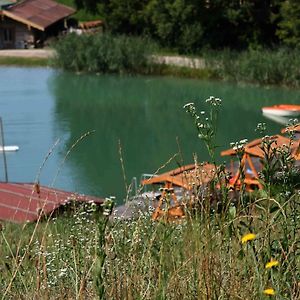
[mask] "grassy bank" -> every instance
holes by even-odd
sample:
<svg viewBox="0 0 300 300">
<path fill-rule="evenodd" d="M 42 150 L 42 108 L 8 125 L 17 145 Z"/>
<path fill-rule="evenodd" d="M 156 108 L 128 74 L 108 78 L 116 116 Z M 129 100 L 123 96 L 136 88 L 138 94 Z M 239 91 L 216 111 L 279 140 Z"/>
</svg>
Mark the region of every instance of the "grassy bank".
<svg viewBox="0 0 300 300">
<path fill-rule="evenodd" d="M 226 81 L 242 82 L 246 82 L 264 85 L 277 85 L 293 87 L 300 87 L 300 51 L 296 49 L 279 48 L 274 50 L 261 49 L 257 50 L 250 50 L 241 52 L 227 51 L 213 51 L 203 52 L 202 55 L 206 62 L 207 68 L 209 69 L 219 78 Z"/>
<path fill-rule="evenodd" d="M 15 66 L 34 67 L 49 66 L 49 61 L 47 58 L 43 58 L 25 57 L 1 57 L 0 55 L 0 65 L 7 66 Z"/>
<path fill-rule="evenodd" d="M 100 36 L 82 36 L 70 35 L 62 39 L 57 43 L 54 46 L 58 54 L 55 65 L 63 69 L 79 72 L 108 73 L 150 74 L 167 75 L 204 79 L 217 79 L 227 81 L 252 83 L 266 85 L 279 85 L 299 88 L 300 84 L 300 54 L 299 50 L 291 49 L 283 49 L 269 50 L 265 49 L 242 51 L 244 52 L 224 51 L 202 51 L 199 55 L 205 62 L 204 68 L 200 69 L 196 69 L 166 65 L 158 65 L 148 58 L 154 53 L 159 53 L 157 48 L 151 41 L 139 38 L 120 36 L 113 36 L 109 34 L 105 34 Z"/>
<path fill-rule="evenodd" d="M 163 64 L 158 64 L 151 59 L 154 53 L 160 54 L 159 49 L 149 40 L 135 37 L 117 36 L 113 36 L 109 34 L 97 35 L 85 35 L 79 36 L 72 34 L 57 41 L 53 46 L 57 53 L 55 59 L 50 62 L 48 59 L 27 57 L 0 57 L 0 65 L 37 66 L 51 66 L 75 72 L 100 73 L 137 74 L 171 76 L 202 79 L 214 79 L 233 82 L 251 83 L 263 85 L 276 85 L 296 88 L 300 87 L 300 51 L 296 49 L 290 49 L 282 48 L 275 50 L 259 49 L 261 50 L 250 50 L 241 52 L 227 51 L 203 51 L 198 55 L 206 63 L 198 69 L 194 68 Z M 198 57 L 187 57 L 192 60 Z"/>
<path fill-rule="evenodd" d="M 7 223 L 2 223 L 0 231 L 0 281 L 1 299 L 171 299 L 243 299 L 247 300 L 268 299 L 300 299 L 299 279 L 300 273 L 299 247 L 300 237 L 299 215 L 300 211 L 299 176 L 299 169 L 295 168 L 292 152 L 292 144 L 272 148 L 273 141 L 266 135 L 261 144 L 264 154 L 263 163 L 259 178 L 262 189 L 254 192 L 245 192 L 244 167 L 240 164 L 240 186 L 238 192 L 232 193 L 227 184 L 229 179 L 228 174 L 222 166 L 216 166 L 214 177 L 210 184 L 200 187 L 195 186 L 182 200 L 185 212 L 185 218 L 171 221 L 165 215 L 157 221 L 151 221 L 152 208 L 145 212 L 139 212 L 127 221 L 111 214 L 112 199 L 107 199 L 101 211 L 91 204 L 66 207 L 63 213 L 52 218 L 41 220 L 34 224 L 19 225 Z M 213 164 L 215 159 L 215 142 L 217 117 L 221 109 L 221 100 L 210 96 L 205 102 L 207 110 L 198 114 L 193 103 L 186 104 L 185 108 L 191 115 L 199 134 L 199 138 L 205 143 Z M 237 160 L 242 162 L 242 156 L 245 150 L 245 140 L 235 143 Z M 190 180 L 195 183 L 201 175 L 196 172 Z M 265 128 L 260 124 L 257 129 L 265 134 Z M 167 194 L 166 203 L 171 195 Z"/>
<path fill-rule="evenodd" d="M 299 242 L 298 224 L 293 224 L 294 214 L 290 209 L 295 206 L 298 212 L 299 196 L 293 195 L 283 202 L 277 203 L 278 199 L 268 198 L 261 195 L 249 199 L 248 203 L 237 216 L 233 211 L 224 218 L 219 215 L 205 211 L 178 223 L 152 222 L 149 214 L 141 215 L 134 220 L 113 222 L 106 230 L 105 262 L 103 270 L 106 299 L 270 299 L 263 293 L 268 287 L 274 290 L 274 299 L 298 299 L 300 293 L 298 281 L 300 263 L 295 245 Z M 50 220 L 48 226 L 44 223 L 38 224 L 38 231 L 34 233 L 34 225 L 28 225 L 22 230 L 20 225 L 4 224 L 0 240 L 1 247 L 0 256 L 1 277 L 0 284 L 3 299 L 94 299 L 98 296 L 95 282 L 96 248 L 98 239 L 95 220 L 90 213 L 81 212 L 65 218 L 60 216 L 57 220 Z M 255 234 L 248 237 L 249 241 L 242 243 L 242 237 L 248 233 Z M 266 268 L 266 263 L 274 261 L 274 267 Z M 20 260 L 22 264 L 16 269 Z"/>
</svg>

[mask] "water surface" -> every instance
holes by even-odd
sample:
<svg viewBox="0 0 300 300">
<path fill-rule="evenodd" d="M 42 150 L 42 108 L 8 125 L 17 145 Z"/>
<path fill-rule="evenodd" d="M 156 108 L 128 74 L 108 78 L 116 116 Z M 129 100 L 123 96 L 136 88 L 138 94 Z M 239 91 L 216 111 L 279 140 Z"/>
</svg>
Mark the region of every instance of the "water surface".
<svg viewBox="0 0 300 300">
<path fill-rule="evenodd" d="M 50 155 L 42 169 L 40 180 L 42 184 L 51 185 L 68 190 L 102 196 L 116 195 L 121 200 L 125 194 L 125 186 L 130 183 L 132 176 L 139 178 L 142 173 L 152 173 L 167 162 L 176 153 L 180 153 L 172 163 L 164 168 L 164 171 L 182 163 L 191 163 L 195 153 L 199 161 L 208 160 L 207 152 L 198 138 L 192 121 L 182 108 L 186 102 L 195 102 L 199 110 L 207 109 L 203 101 L 211 95 L 221 98 L 223 102 L 220 114 L 218 142 L 218 152 L 229 147 L 230 142 L 246 138 L 250 140 L 259 136 L 254 130 L 258 122 L 266 122 L 269 134 L 278 133 L 282 126 L 262 117 L 261 106 L 283 103 L 299 104 L 300 91 L 274 87 L 270 88 L 164 77 L 132 77 L 81 75 L 60 72 L 45 68 L 28 68 L 0 67 L 0 109 L 5 128 L 5 143 L 20 146 L 20 152 L 7 154 L 10 181 L 34 181 L 49 151 Z M 89 131 L 93 132 L 74 146 L 74 142 Z M 123 160 L 124 172 L 122 170 L 120 158 Z M 58 145 L 50 150 L 58 139 Z"/>
</svg>

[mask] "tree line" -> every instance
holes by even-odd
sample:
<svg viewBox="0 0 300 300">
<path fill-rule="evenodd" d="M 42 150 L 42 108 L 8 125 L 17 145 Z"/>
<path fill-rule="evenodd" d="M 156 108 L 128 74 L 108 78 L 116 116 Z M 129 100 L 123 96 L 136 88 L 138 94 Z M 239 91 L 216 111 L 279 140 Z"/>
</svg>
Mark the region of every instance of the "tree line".
<svg viewBox="0 0 300 300">
<path fill-rule="evenodd" d="M 266 47 L 273 48 L 278 46 L 297 47 L 300 43 L 300 6 L 298 0 L 198 0 L 74 0 L 78 8 L 83 8 L 92 13 L 104 17 L 107 29 L 114 34 L 121 34 L 150 37 L 162 47 L 174 50 L 180 53 L 196 53 L 204 48 L 213 49 L 221 49 L 228 48 L 238 50 Z"/>
</svg>

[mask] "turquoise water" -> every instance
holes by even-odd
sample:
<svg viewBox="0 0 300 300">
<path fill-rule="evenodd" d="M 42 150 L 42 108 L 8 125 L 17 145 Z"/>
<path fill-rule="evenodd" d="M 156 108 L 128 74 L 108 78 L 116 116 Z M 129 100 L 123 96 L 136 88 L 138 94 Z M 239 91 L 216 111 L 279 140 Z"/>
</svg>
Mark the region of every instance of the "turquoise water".
<svg viewBox="0 0 300 300">
<path fill-rule="evenodd" d="M 124 196 L 126 187 L 134 176 L 140 179 L 141 173 L 152 173 L 165 164 L 175 153 L 179 153 L 174 161 L 162 170 L 167 170 L 183 163 L 187 164 L 193 162 L 193 154 L 197 154 L 199 162 L 208 159 L 207 152 L 198 138 L 192 121 L 182 107 L 186 102 L 195 102 L 199 110 L 206 110 L 205 99 L 212 95 L 223 99 L 220 113 L 217 152 L 229 147 L 230 142 L 246 138 L 250 140 L 259 136 L 254 130 L 258 122 L 266 122 L 269 134 L 278 133 L 282 126 L 261 116 L 261 107 L 278 103 L 290 103 L 299 104 L 300 91 L 274 87 L 269 88 L 166 77 L 132 77 L 80 75 L 60 72 L 45 68 L 28 68 L 0 67 L 0 109 L 5 129 L 5 140 L 7 145 L 19 145 L 20 151 L 7 154 L 9 180 L 31 182 L 36 179 L 41 168 L 41 184 L 50 185 L 68 190 L 102 196 L 116 195 L 120 202 Z M 87 132 L 91 132 L 87 137 L 83 137 L 75 146 L 74 143 Z M 45 165 L 41 167 L 48 153 Z M 123 163 L 124 171 L 122 171 L 121 159 Z M 219 161 L 225 160 L 219 157 Z"/>
</svg>

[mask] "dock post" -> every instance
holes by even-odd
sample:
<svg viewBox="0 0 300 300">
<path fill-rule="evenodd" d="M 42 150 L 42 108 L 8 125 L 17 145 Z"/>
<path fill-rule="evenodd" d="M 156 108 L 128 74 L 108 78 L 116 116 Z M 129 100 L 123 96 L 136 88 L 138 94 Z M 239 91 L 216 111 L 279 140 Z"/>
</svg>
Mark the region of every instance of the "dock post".
<svg viewBox="0 0 300 300">
<path fill-rule="evenodd" d="M 5 148 L 4 135 L 3 124 L 1 116 L 0 118 L 0 125 L 1 137 L 1 141 L 3 149 L 3 158 L 4 166 L 5 178 L 5 182 L 8 182 L 8 178 L 7 165 L 5 149 L 3 148 Z"/>
</svg>

